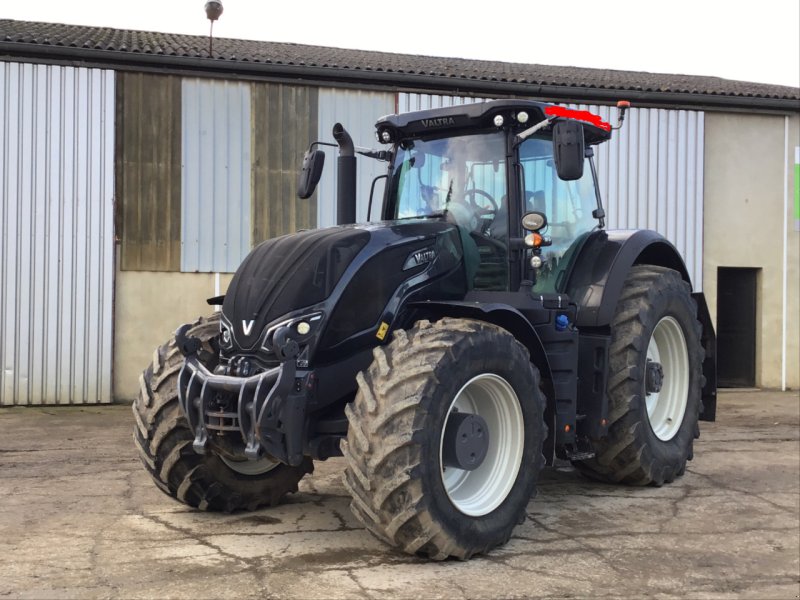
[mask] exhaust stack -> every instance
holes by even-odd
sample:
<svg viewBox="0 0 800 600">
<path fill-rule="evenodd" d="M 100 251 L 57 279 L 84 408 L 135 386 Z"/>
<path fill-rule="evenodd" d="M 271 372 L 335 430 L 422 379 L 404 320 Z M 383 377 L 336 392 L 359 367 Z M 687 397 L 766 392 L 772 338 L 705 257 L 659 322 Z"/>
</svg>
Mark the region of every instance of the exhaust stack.
<svg viewBox="0 0 800 600">
<path fill-rule="evenodd" d="M 339 155 L 337 161 L 337 205 L 336 216 L 337 224 L 351 224 L 356 222 L 356 161 L 354 145 L 351 137 L 340 123 L 336 123 L 333 128 L 333 136 L 339 146 Z"/>
</svg>

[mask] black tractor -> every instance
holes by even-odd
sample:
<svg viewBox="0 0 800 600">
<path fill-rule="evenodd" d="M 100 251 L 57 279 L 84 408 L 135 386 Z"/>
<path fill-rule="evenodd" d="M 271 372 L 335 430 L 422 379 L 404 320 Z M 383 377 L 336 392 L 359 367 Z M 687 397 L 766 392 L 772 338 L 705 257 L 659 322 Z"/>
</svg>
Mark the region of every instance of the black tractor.
<svg viewBox="0 0 800 600">
<path fill-rule="evenodd" d="M 352 497 L 351 509 L 372 533 L 394 547 L 436 559 L 469 557 L 505 543 L 524 518 L 542 466 L 568 460 L 589 479 L 658 487 L 682 475 L 691 457 L 700 419 L 713 420 L 716 406 L 715 339 L 704 297 L 693 292 L 685 264 L 674 246 L 655 231 L 606 231 L 593 158 L 594 146 L 611 139 L 612 126 L 587 112 L 526 100 L 501 100 L 383 117 L 375 125 L 383 150 L 358 149 L 340 124 L 332 131 L 338 144 L 337 209 L 340 226 L 293 233 L 260 243 L 243 261 L 224 296 L 208 300 L 222 310 L 178 329 L 144 372 L 135 406 L 135 440 L 146 468 L 162 491 L 201 510 L 254 509 L 279 502 L 318 461 L 343 455 L 343 482 Z M 356 153 L 387 163 L 379 221 L 354 225 Z M 305 199 L 313 193 L 323 168 L 324 153 L 315 142 L 304 157 L 297 194 Z"/>
</svg>

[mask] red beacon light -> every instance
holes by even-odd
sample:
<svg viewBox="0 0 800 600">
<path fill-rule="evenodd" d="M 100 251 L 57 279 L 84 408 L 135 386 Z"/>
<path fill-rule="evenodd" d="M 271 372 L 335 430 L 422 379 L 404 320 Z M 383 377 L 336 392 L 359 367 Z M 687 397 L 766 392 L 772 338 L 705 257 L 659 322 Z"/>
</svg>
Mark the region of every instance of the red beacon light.
<svg viewBox="0 0 800 600">
<path fill-rule="evenodd" d="M 621 128 L 624 120 L 626 111 L 631 107 L 630 101 L 624 100 L 619 100 L 616 105 L 618 110 L 618 122 L 616 127 L 612 127 L 615 131 Z"/>
</svg>

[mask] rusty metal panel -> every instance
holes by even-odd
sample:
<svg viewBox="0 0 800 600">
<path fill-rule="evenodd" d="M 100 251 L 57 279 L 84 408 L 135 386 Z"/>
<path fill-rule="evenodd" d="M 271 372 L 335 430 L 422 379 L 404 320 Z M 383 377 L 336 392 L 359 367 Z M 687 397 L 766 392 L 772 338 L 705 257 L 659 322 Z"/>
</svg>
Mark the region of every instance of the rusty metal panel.
<svg viewBox="0 0 800 600">
<path fill-rule="evenodd" d="M 113 199 L 114 187 L 114 72 L 108 70 L 0 62 L 0 405 L 108 403 L 111 399 L 113 282 L 114 277 Z"/>
<path fill-rule="evenodd" d="M 180 267 L 181 219 L 181 77 L 141 73 L 119 73 L 117 79 L 116 166 L 116 184 L 119 216 L 118 229 L 121 245 L 121 269 L 127 270 L 178 271 Z"/>
<path fill-rule="evenodd" d="M 376 142 L 374 126 L 378 118 L 394 112 L 395 94 L 387 93 L 326 88 L 319 91 L 319 126 L 318 139 L 327 142 L 333 142 L 332 129 L 335 122 L 340 122 L 347 130 L 357 147 L 375 148 L 382 149 L 387 147 Z M 330 226 L 336 224 L 336 192 L 337 178 L 336 159 L 339 152 L 334 148 L 324 147 L 326 154 L 326 165 L 317 191 L 318 221 L 320 227 Z M 358 155 L 356 188 L 357 194 L 357 204 L 356 219 L 360 222 L 366 221 L 371 187 L 374 178 L 387 173 L 388 163 Z M 374 221 L 378 219 L 383 198 L 384 179 L 376 183 L 371 217 Z"/>
<path fill-rule="evenodd" d="M 252 166 L 252 243 L 256 244 L 263 240 L 299 230 L 317 227 L 317 208 L 316 195 L 306 200 L 297 199 L 297 179 L 302 162 L 302 157 L 309 144 L 317 139 L 318 105 L 318 89 L 314 87 L 266 83 L 253 83 L 252 88 L 251 104 L 252 122 L 251 148 Z"/>
<path fill-rule="evenodd" d="M 251 89 L 250 84 L 230 81 L 187 78 L 182 81 L 182 184 L 181 272 L 234 272 L 250 249 L 251 177 L 251 126 L 250 105 Z"/>
</svg>

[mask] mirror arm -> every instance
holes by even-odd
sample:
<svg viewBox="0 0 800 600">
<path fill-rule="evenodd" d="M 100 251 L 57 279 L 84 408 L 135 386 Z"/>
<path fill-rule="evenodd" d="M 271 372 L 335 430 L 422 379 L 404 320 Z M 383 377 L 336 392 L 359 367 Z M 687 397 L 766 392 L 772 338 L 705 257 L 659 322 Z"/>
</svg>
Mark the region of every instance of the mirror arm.
<svg viewBox="0 0 800 600">
<path fill-rule="evenodd" d="M 377 150 L 366 148 L 360 147 L 356 147 L 355 150 L 356 153 L 367 157 L 376 159 L 384 161 L 389 161 L 391 158 L 391 151 L 383 150 Z"/>
<path fill-rule="evenodd" d="M 313 150 L 315 146 L 321 146 L 338 147 L 338 145 L 334 143 L 316 141 L 311 143 L 308 150 L 309 152 Z"/>
<path fill-rule="evenodd" d="M 551 124 L 554 117 L 549 117 L 544 120 L 521 132 L 515 136 L 514 144 L 515 146 L 520 144 L 526 139 L 538 131 L 542 129 Z"/>
<path fill-rule="evenodd" d="M 594 154 L 593 148 L 587 146 L 586 151 L 586 156 L 589 160 L 590 167 L 594 184 L 597 207 L 592 213 L 593 218 L 599 219 L 599 226 L 601 229 L 605 227 L 605 212 L 602 205 L 602 201 L 599 188 L 596 170 L 593 158 Z"/>
<path fill-rule="evenodd" d="M 355 147 L 355 152 L 368 157 L 386 161 L 391 160 L 391 151 L 381 150 L 380 151 L 361 147 Z M 308 150 L 311 151 L 317 146 L 325 146 L 337 148 L 339 144 L 327 142 L 315 141 L 310 144 Z"/>
</svg>

